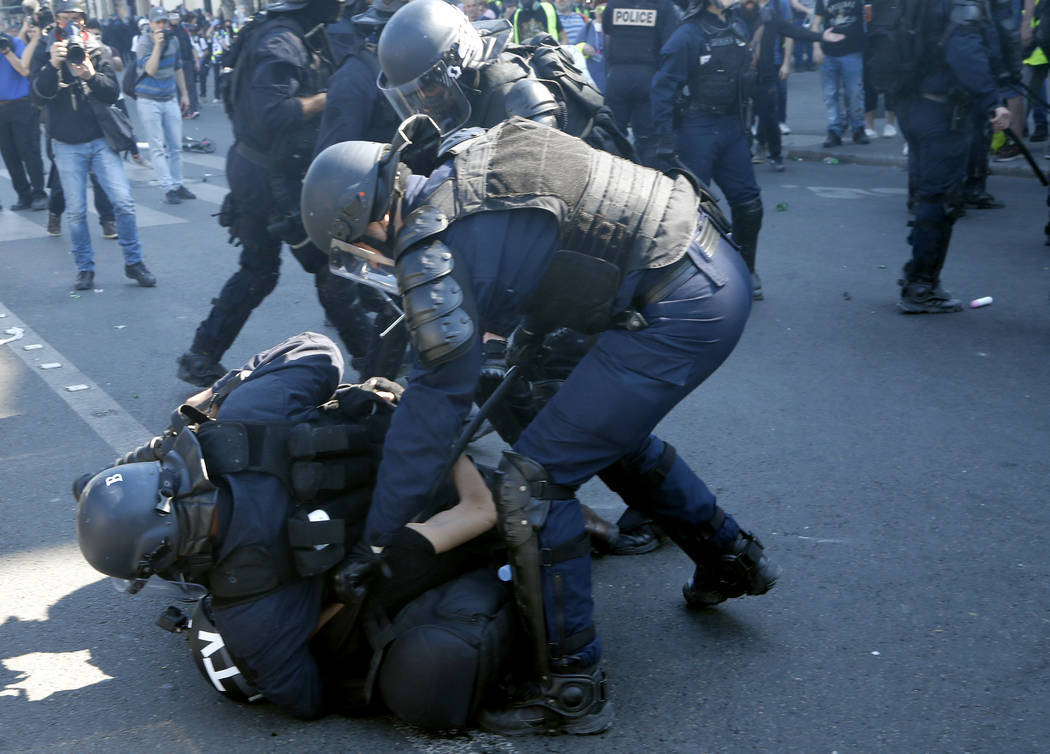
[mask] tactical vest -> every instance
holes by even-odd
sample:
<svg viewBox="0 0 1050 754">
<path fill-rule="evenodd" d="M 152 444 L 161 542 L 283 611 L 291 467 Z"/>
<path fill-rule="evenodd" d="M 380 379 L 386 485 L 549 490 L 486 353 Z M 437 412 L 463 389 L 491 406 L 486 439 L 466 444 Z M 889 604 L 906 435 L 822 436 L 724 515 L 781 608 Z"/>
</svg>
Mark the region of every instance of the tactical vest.
<svg viewBox="0 0 1050 754">
<path fill-rule="evenodd" d="M 186 429 L 194 433 L 203 459 L 207 479 L 219 482 L 225 475 L 246 472 L 265 473 L 280 480 L 295 505 L 286 522 L 284 540 L 269 547 L 254 546 L 236 549 L 217 563 L 209 555 L 191 561 L 189 578 L 209 586 L 217 609 L 258 599 L 295 580 L 323 573 L 341 561 L 350 545 L 360 535 L 370 503 L 383 442 L 394 409 L 370 390 L 344 384 L 329 401 L 318 407 L 320 415 L 315 421 L 298 423 L 267 423 L 212 420 L 192 407 L 182 406 L 177 413 Z M 127 455 L 124 462 L 144 460 L 152 445 Z M 241 382 L 234 382 L 218 397 L 219 403 Z M 390 384 L 385 381 L 376 389 L 385 389 Z M 325 516 L 310 513 L 321 510 Z"/>
<path fill-rule="evenodd" d="M 520 118 L 513 118 L 454 149 L 454 173 L 428 196 L 424 206 L 412 214 L 428 218 L 427 222 L 407 223 L 397 238 L 396 254 L 457 220 L 480 212 L 532 208 L 550 213 L 560 225 L 559 250 L 526 306 L 526 310 L 537 315 L 556 313 L 559 324 L 590 332 L 604 329 L 599 312 L 607 319 L 624 273 L 668 266 L 683 258 L 698 226 L 698 197 L 689 181 L 681 177 L 675 179 L 593 148 L 557 130 Z"/>
<path fill-rule="evenodd" d="M 690 106 L 701 112 L 714 115 L 736 114 L 741 112 L 742 102 L 741 90 L 743 75 L 749 68 L 751 56 L 745 26 L 740 18 L 732 15 L 726 25 L 716 25 L 701 19 L 691 22 L 699 24 L 705 36 L 705 43 L 700 52 L 700 56 L 690 74 L 689 85 L 691 100 Z"/>
<path fill-rule="evenodd" d="M 657 66 L 660 47 L 659 16 L 661 3 L 657 0 L 613 0 L 607 6 L 610 16 L 610 25 L 602 30 L 609 38 L 605 53 L 607 64 L 613 66 L 620 64 L 639 64 Z"/>
</svg>

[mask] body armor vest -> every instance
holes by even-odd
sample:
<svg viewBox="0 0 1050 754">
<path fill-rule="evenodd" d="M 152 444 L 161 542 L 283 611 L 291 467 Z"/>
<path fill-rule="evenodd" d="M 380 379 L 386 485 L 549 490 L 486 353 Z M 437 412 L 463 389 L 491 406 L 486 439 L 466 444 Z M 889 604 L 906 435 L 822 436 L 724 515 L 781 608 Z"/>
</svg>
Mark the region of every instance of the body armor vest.
<svg viewBox="0 0 1050 754">
<path fill-rule="evenodd" d="M 691 106 L 701 112 L 716 115 L 736 114 L 741 111 L 742 99 L 741 92 L 742 78 L 750 64 L 750 51 L 743 22 L 737 16 L 730 16 L 726 25 L 717 25 L 701 18 L 696 21 L 704 33 L 705 41 L 690 77 Z"/>
<path fill-rule="evenodd" d="M 602 29 L 609 39 L 605 54 L 608 65 L 627 64 L 657 66 L 660 47 L 659 22 L 660 6 L 659 0 L 612 0 L 607 7 L 611 17 L 609 27 Z"/>
<path fill-rule="evenodd" d="M 613 314 L 611 307 L 623 275 L 636 270 L 665 267 L 683 258 L 698 226 L 698 198 L 687 178 L 674 179 L 589 146 L 553 128 L 515 117 L 455 149 L 454 174 L 434 190 L 413 216 L 430 218 L 430 222 L 409 223 L 401 230 L 395 250 L 398 254 L 460 218 L 480 212 L 532 208 L 550 212 L 560 225 L 559 249 L 539 285 L 526 304 L 526 311 L 544 319 L 555 313 L 560 324 L 591 333 L 605 328 Z M 551 306 L 551 301 L 566 298 L 558 292 L 571 285 L 577 293 L 563 306 Z"/>
</svg>

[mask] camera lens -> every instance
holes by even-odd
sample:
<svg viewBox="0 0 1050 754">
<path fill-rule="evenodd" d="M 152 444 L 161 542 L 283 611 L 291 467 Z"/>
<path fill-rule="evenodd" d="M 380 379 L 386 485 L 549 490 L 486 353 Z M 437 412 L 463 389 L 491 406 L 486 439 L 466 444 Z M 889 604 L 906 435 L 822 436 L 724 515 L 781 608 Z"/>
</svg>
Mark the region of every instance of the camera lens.
<svg viewBox="0 0 1050 754">
<path fill-rule="evenodd" d="M 79 44 L 69 44 L 67 47 L 67 60 L 72 63 L 77 64 L 81 64 L 85 61 L 86 55 L 83 46 Z"/>
</svg>

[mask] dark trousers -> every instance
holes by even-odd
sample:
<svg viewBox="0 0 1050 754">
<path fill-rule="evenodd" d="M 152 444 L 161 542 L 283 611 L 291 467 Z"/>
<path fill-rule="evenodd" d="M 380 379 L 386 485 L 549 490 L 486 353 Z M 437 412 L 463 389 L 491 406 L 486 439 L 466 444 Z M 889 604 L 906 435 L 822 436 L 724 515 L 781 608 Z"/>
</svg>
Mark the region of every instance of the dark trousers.
<svg viewBox="0 0 1050 754">
<path fill-rule="evenodd" d="M 605 103 L 610 109 L 618 125 L 625 134 L 630 126 L 634 137 L 634 143 L 639 162 L 653 167 L 655 158 L 654 130 L 651 111 L 650 90 L 654 69 L 649 66 L 620 64 L 608 72 L 605 96 Z"/>
<path fill-rule="evenodd" d="M 113 206 L 94 173 L 89 173 L 93 194 L 95 207 L 99 217 L 100 224 L 115 221 L 115 214 Z M 47 186 L 51 189 L 48 208 L 49 212 L 60 215 L 65 211 L 66 205 L 65 198 L 58 170 L 53 161 L 51 167 Z"/>
<path fill-rule="evenodd" d="M 206 319 L 199 324 L 191 349 L 218 361 L 233 343 L 253 310 L 272 292 L 278 281 L 281 256 L 282 240 L 268 229 L 271 222 L 288 210 L 274 196 L 271 178 L 266 168 L 249 160 L 232 146 L 227 157 L 227 178 L 238 211 L 234 229 L 241 242 L 240 267 L 225 283 Z M 297 252 L 297 258 L 305 269 L 314 275 L 318 296 L 326 315 L 336 328 L 348 351 L 355 356 L 362 356 L 367 350 L 371 333 L 370 322 L 361 306 L 355 305 L 357 286 L 352 282 L 331 274 L 328 269 L 327 256 L 308 243 Z M 298 204 L 299 181 L 282 181 L 281 189 L 288 194 L 284 200 Z"/>
<path fill-rule="evenodd" d="M 207 98 L 207 82 L 210 65 L 209 61 L 204 61 L 201 66 L 198 76 L 199 82 L 199 95 L 202 100 Z"/>
<path fill-rule="evenodd" d="M 190 112 L 200 112 L 200 98 L 198 94 L 197 88 L 194 84 L 194 78 L 196 78 L 196 73 L 192 73 L 186 77 L 187 93 L 190 100 Z M 187 65 L 187 70 L 193 71 L 192 65 Z"/>
<path fill-rule="evenodd" d="M 767 146 L 768 154 L 771 159 L 780 159 L 782 144 L 778 113 L 778 77 L 761 80 L 757 83 L 754 101 L 758 123 L 757 137 L 759 142 Z"/>
<path fill-rule="evenodd" d="M 39 111 L 33 107 L 28 96 L 21 99 L 0 102 L 0 154 L 10 175 L 13 187 L 20 199 L 34 199 L 46 196 L 40 142 Z"/>
<path fill-rule="evenodd" d="M 937 285 L 946 256 L 954 218 L 950 208 L 965 181 L 972 131 L 967 121 L 961 128 L 952 129 L 951 106 L 918 96 L 898 103 L 901 128 L 909 145 L 909 172 L 915 196 L 915 217 L 909 239 L 913 255 L 905 267 L 905 276 L 909 282 Z"/>
<path fill-rule="evenodd" d="M 685 165 L 702 181 L 707 184 L 714 180 L 731 206 L 747 203 L 760 197 L 761 192 L 756 180 L 747 139 L 741 117 L 737 115 L 710 115 L 691 112 L 684 117 L 681 127 L 677 131 L 679 154 Z"/>
<path fill-rule="evenodd" d="M 664 442 L 651 434 L 656 424 L 721 365 L 738 342 L 751 308 L 751 282 L 740 255 L 724 242 L 714 251 L 713 264 L 726 283 L 719 287 L 701 272 L 641 311 L 650 325 L 641 331 L 611 330 L 602 334 L 551 400 L 522 433 L 514 449 L 542 464 L 555 483 L 575 488 L 621 459 L 640 477 L 656 469 L 663 454 Z M 589 629 L 593 622 L 589 555 L 546 566 L 541 577 L 549 641 L 555 644 Z M 651 493 L 646 513 L 659 515 L 685 537 L 696 534 L 715 512 L 715 496 L 679 456 L 666 477 Z M 554 500 L 540 537 L 540 548 L 553 548 L 580 536 L 585 528 L 578 499 Z M 597 638 L 575 653 L 583 665 L 596 662 L 602 649 Z M 738 526 L 729 515 L 721 536 L 732 539 Z"/>
</svg>

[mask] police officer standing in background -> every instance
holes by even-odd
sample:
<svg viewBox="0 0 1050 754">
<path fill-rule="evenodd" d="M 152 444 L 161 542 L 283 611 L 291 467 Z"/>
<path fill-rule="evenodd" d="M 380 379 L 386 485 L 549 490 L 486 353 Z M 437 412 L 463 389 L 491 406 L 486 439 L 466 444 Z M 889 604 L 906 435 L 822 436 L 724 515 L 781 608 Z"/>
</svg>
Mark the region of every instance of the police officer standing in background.
<svg viewBox="0 0 1050 754">
<path fill-rule="evenodd" d="M 1002 103 L 992 72 L 985 40 L 989 19 L 985 4 L 976 0 L 933 0 L 927 4 L 922 47 L 930 61 L 913 92 L 899 107 L 900 122 L 913 159 L 917 195 L 913 227 L 909 239 L 913 257 L 904 265 L 901 297 L 897 305 L 904 314 L 959 312 L 962 307 L 939 283 L 956 216 L 955 201 L 966 177 L 971 111 L 981 112 L 997 131 L 1010 125 L 1010 112 Z"/>
<path fill-rule="evenodd" d="M 747 29 L 738 9 L 720 0 L 693 0 L 684 15 L 684 20 L 661 50 L 659 69 L 652 80 L 652 110 L 657 142 L 657 159 L 659 167 L 671 167 L 680 161 L 707 185 L 714 178 L 730 206 L 734 238 L 751 274 L 753 296 L 757 301 L 763 298 L 761 281 L 756 272 L 757 241 L 763 215 L 761 192 L 755 177 L 743 117 L 743 106 L 755 77 Z M 824 41 L 839 41 L 843 36 L 828 30 L 823 35 Z"/>
<path fill-rule="evenodd" d="M 267 7 L 267 15 L 243 27 L 225 62 L 233 67 L 226 109 L 233 122 L 235 141 L 227 156 L 227 176 L 231 190 L 218 219 L 243 246 L 239 270 L 226 282 L 207 318 L 199 325 L 189 351 L 178 357 L 178 378 L 199 386 L 207 386 L 227 371 L 219 362 L 255 308 L 277 285 L 282 241 L 287 242 L 303 268 L 314 275 L 320 303 L 352 356 L 361 356 L 367 348 L 370 332 L 351 312 L 346 300 L 354 298 L 349 282 L 329 274 L 326 254 L 310 244 L 299 218 L 298 207 L 301 180 L 312 157 L 321 114 L 328 99 L 324 88 L 332 68 L 324 24 L 335 20 L 339 9 L 339 0 L 276 0 Z"/>
<path fill-rule="evenodd" d="M 681 12 L 671 0 L 611 0 L 602 13 L 602 27 L 605 34 L 605 49 L 607 82 L 605 92 L 606 105 L 611 109 L 620 128 L 625 132 L 629 126 L 633 133 L 635 149 L 641 164 L 655 166 L 655 150 L 650 91 L 653 75 L 659 62 L 659 52 L 681 21 Z"/>
</svg>

